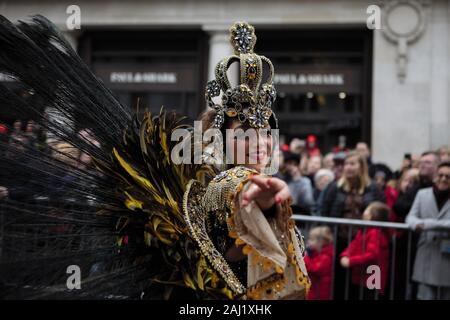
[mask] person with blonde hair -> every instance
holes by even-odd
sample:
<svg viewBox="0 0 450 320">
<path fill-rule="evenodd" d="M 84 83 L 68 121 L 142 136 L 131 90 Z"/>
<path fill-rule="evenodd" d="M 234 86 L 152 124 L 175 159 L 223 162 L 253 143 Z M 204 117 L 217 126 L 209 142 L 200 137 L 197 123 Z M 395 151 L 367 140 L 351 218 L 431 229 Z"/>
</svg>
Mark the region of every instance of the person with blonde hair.
<svg viewBox="0 0 450 320">
<path fill-rule="evenodd" d="M 320 227 L 315 227 L 310 230 L 307 244 L 308 250 L 308 254 L 305 258 L 305 263 L 311 279 L 312 286 L 307 296 L 307 300 L 331 300 L 331 293 L 332 273 L 334 248 L 333 243 L 333 234 L 328 226 L 318 226 Z"/>
<path fill-rule="evenodd" d="M 344 161 L 344 169 L 342 177 L 338 181 L 331 184 L 327 190 L 322 209 L 322 215 L 326 216 L 350 218 L 361 218 L 362 213 L 369 203 L 376 201 L 385 201 L 383 194 L 371 180 L 368 174 L 368 166 L 364 157 L 357 152 L 353 151 L 347 154 Z"/>
<path fill-rule="evenodd" d="M 345 155 L 343 173 L 339 180 L 330 184 L 326 190 L 324 196 L 321 206 L 321 214 L 325 216 L 354 219 L 361 219 L 363 213 L 369 204 L 375 201 L 385 202 L 384 195 L 369 177 L 366 159 L 358 152 L 352 151 Z M 335 267 L 335 298 L 343 298 L 344 289 L 345 271 L 338 263 Z M 338 251 L 342 251 L 348 244 L 348 238 L 356 234 L 355 229 L 350 230 L 348 227 L 339 227 L 336 247 Z"/>
</svg>

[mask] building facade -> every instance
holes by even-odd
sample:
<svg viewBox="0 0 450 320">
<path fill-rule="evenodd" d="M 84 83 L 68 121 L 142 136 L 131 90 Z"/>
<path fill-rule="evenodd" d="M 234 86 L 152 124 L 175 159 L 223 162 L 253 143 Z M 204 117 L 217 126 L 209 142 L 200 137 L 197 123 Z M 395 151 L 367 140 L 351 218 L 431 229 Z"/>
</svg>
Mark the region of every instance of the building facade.
<svg viewBox="0 0 450 320">
<path fill-rule="evenodd" d="M 264 4 L 253 0 L 231 1 L 168 1 L 77 1 L 80 15 L 80 29 L 69 30 L 74 12 L 69 1 L 15 1 L 0 2 L 0 13 L 13 20 L 23 19 L 32 14 L 43 14 L 58 25 L 72 44 L 94 71 L 118 96 L 123 103 L 138 111 L 144 106 L 156 111 L 163 105 L 194 118 L 205 108 L 203 93 L 205 82 L 213 78 L 214 65 L 224 56 L 232 53 L 228 40 L 228 28 L 233 22 L 243 20 L 255 25 L 257 33 L 256 51 L 270 58 L 275 66 L 278 97 L 275 108 L 280 120 L 280 133 L 286 140 L 295 136 L 303 138 L 308 134 L 315 134 L 323 151 L 327 151 L 344 137 L 349 148 L 359 141 L 367 141 L 372 148 L 373 160 L 398 168 L 404 153 L 416 153 L 450 144 L 450 0 L 407 0 L 375 1 L 357 0 L 321 1 L 283 0 Z"/>
</svg>

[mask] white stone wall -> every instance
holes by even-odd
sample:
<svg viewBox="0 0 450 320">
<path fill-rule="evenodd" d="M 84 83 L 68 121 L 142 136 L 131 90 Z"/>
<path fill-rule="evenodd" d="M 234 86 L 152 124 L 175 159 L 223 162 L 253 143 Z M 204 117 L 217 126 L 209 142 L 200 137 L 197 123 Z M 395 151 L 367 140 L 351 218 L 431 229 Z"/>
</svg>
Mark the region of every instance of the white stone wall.
<svg viewBox="0 0 450 320">
<path fill-rule="evenodd" d="M 407 74 L 404 83 L 400 82 L 397 76 L 397 47 L 386 39 L 380 30 L 374 31 L 372 129 L 373 160 L 384 162 L 395 168 L 399 165 L 404 152 L 418 153 L 445 144 L 450 144 L 450 82 L 449 78 L 450 64 L 450 0 L 417 0 L 423 2 L 428 2 L 427 25 L 424 34 L 414 43 L 408 46 Z M 200 0 L 108 1 L 30 1 L 13 0 L 0 2 L 0 13 L 13 20 L 22 19 L 31 14 L 40 13 L 46 16 L 64 30 L 67 17 L 66 9 L 69 4 L 79 4 L 81 11 L 81 28 L 117 26 L 144 28 L 179 27 L 200 27 L 210 34 L 209 78 L 212 78 L 213 68 L 220 58 L 230 53 L 231 49 L 226 41 L 228 26 L 238 20 L 245 20 L 257 26 L 267 26 L 278 28 L 282 31 L 283 27 L 309 25 L 331 26 L 348 25 L 366 25 L 367 14 L 365 9 L 372 4 L 380 4 L 379 0 L 341 0 L 337 1 L 317 0 L 283 0 L 263 3 L 257 0 L 223 1 Z M 76 33 L 68 32 L 72 44 L 76 46 Z"/>
<path fill-rule="evenodd" d="M 397 70 L 396 60 L 397 56 L 397 47 L 388 41 L 379 30 L 374 32 L 373 86 L 372 125 L 372 140 L 374 160 L 386 162 L 394 168 L 399 166 L 404 153 L 408 152 L 419 153 L 445 144 L 450 145 L 450 103 L 449 94 L 450 82 L 449 78 L 450 64 L 450 20 L 450 3 L 446 0 L 431 1 L 426 11 L 427 19 L 427 24 L 424 34 L 414 43 L 408 46 L 407 74 L 404 83 L 400 82 L 396 74 Z"/>
</svg>

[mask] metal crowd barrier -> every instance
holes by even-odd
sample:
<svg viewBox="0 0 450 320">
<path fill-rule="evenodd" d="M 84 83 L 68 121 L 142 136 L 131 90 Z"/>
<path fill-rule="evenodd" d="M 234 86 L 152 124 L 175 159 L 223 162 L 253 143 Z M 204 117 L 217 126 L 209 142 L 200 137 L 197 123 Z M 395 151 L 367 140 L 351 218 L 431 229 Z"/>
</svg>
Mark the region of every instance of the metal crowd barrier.
<svg viewBox="0 0 450 320">
<path fill-rule="evenodd" d="M 387 284 L 383 299 L 393 300 L 400 299 L 411 300 L 413 297 L 413 284 L 411 280 L 412 266 L 415 248 L 413 242 L 413 233 L 405 223 L 380 222 L 351 219 L 337 218 L 314 216 L 309 216 L 294 214 L 293 218 L 296 222 L 297 226 L 301 231 L 305 238 L 305 243 L 310 230 L 312 227 L 325 225 L 330 227 L 333 235 L 334 248 L 332 270 L 332 281 L 330 295 L 331 299 L 338 299 L 335 295 L 336 266 L 341 252 L 337 252 L 338 247 L 337 245 L 338 241 L 344 238 L 338 236 L 338 232 L 344 228 L 347 228 L 346 233 L 345 246 L 348 246 L 352 239 L 353 232 L 357 229 L 362 229 L 364 233 L 368 227 L 374 227 L 392 230 L 403 233 L 401 236 L 406 245 L 403 244 L 406 249 L 406 253 L 400 252 L 401 254 L 406 255 L 406 263 L 399 265 L 396 260 L 398 256 L 398 233 L 392 231 L 389 236 L 390 244 L 389 274 L 387 280 Z M 5 240 L 4 233 L 4 229 L 8 227 L 6 211 L 7 211 L 7 206 L 5 202 L 0 202 L 0 259 L 6 258 L 7 252 L 2 248 Z M 346 269 L 345 276 L 345 287 L 342 295 L 345 301 L 349 299 L 350 269 Z M 397 281 L 399 276 L 403 278 L 405 285 L 404 292 L 399 292 L 400 289 L 396 288 Z M 82 241 L 76 245 L 83 246 L 90 246 Z M 362 291 L 360 290 L 359 299 L 363 299 Z M 375 293 L 375 299 L 380 298 Z M 19 241 L 16 246 L 20 246 Z M 405 269 L 400 270 L 401 266 Z M 37 237 L 42 235 L 36 234 Z"/>
<path fill-rule="evenodd" d="M 399 231 L 403 232 L 402 238 L 407 240 L 407 247 L 405 270 L 397 270 L 396 257 L 397 259 L 397 246 L 398 238 L 394 231 L 389 235 L 390 245 L 389 269 L 386 288 L 389 292 L 385 292 L 383 298 L 388 300 L 401 299 L 399 296 L 406 300 L 412 300 L 412 288 L 411 275 L 413 250 L 416 250 L 412 246 L 413 234 L 408 225 L 404 223 L 370 221 L 351 219 L 314 216 L 309 216 L 294 214 L 293 218 L 305 239 L 305 243 L 311 228 L 317 226 L 329 226 L 333 235 L 333 245 L 334 249 L 332 270 L 331 299 L 335 299 L 336 268 L 341 252 L 337 252 L 338 233 L 340 228 L 346 227 L 346 248 L 352 240 L 352 234 L 355 229 L 363 229 L 364 234 L 368 227 L 374 227 Z M 399 274 L 403 274 L 406 285 L 405 291 L 402 295 L 395 291 L 396 278 Z M 347 267 L 345 277 L 345 290 L 343 294 L 344 300 L 349 300 L 350 268 Z M 359 300 L 363 300 L 363 292 L 362 285 L 359 294 Z M 375 300 L 381 298 L 375 292 Z"/>
</svg>

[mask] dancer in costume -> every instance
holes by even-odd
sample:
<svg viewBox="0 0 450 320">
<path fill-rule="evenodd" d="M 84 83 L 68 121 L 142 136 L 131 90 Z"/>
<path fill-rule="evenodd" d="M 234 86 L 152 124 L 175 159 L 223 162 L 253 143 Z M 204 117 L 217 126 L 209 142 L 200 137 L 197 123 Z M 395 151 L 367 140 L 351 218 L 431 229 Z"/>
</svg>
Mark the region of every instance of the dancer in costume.
<svg viewBox="0 0 450 320">
<path fill-rule="evenodd" d="M 147 112 L 142 119 L 132 115 L 90 71 L 51 22 L 41 16 L 34 16 L 31 22 L 21 22 L 16 26 L 0 15 L 0 71 L 14 79 L 17 85 L 31 93 L 32 99 L 26 98 L 0 83 L 0 104 L 20 111 L 26 110 L 58 143 L 50 150 L 31 150 L 29 146 L 8 146 L 0 165 L 2 172 L 15 172 L 14 183 L 32 186 L 33 200 L 2 200 L 1 229 L 0 295 L 9 298 L 89 298 L 116 299 L 124 298 L 167 299 L 189 298 L 202 299 L 303 299 L 310 284 L 303 262 L 301 241 L 296 235 L 289 205 L 289 192 L 284 182 L 261 173 L 265 163 L 249 164 L 253 154 L 248 154 L 245 162 L 232 164 L 225 170 L 221 171 L 209 164 L 175 164 L 170 156 L 177 143 L 170 138 L 176 129 L 194 130 L 180 115 L 163 111 L 156 117 Z M 220 130 L 242 128 L 268 129 L 277 127 L 275 116 L 271 108 L 275 98 L 273 83 L 273 67 L 268 59 L 253 52 L 256 39 L 253 27 L 245 23 L 237 23 L 231 29 L 231 38 L 236 55 L 223 59 L 216 68 L 216 80 L 207 84 L 208 105 L 214 108 L 203 115 L 204 129 L 212 127 Z M 226 77 L 226 70 L 234 60 L 240 64 L 240 84 L 233 89 Z M 72 265 L 81 270 L 81 282 L 76 291 L 67 286 L 68 271 Z M 92 166 L 80 165 L 81 154 L 92 159 Z M 0 185 L 6 189 L 13 179 L 6 176 L 0 180 Z M 269 77 L 262 84 L 263 64 L 268 65 Z M 224 93 L 220 105 L 213 102 L 221 89 Z M 234 145 L 242 144 L 250 151 L 252 142 L 236 141 Z M 271 151 L 272 142 L 270 137 L 262 140 Z M 265 154 L 257 153 L 256 158 L 270 157 L 270 151 Z M 49 113 L 60 117 L 57 122 Z"/>
<path fill-rule="evenodd" d="M 258 133 L 277 128 L 277 122 L 272 108 L 276 95 L 273 83 L 274 69 L 270 59 L 253 53 L 256 40 L 253 26 L 244 23 L 237 23 L 230 29 L 230 40 L 236 54 L 220 60 L 215 69 L 216 79 L 208 82 L 206 90 L 206 99 L 211 110 L 205 112 L 202 117 L 204 130 L 215 128 L 219 129 L 226 147 L 222 150 L 228 155 L 230 149 L 243 151 L 245 156 L 242 162 L 237 160 L 239 152 L 235 152 L 230 169 L 220 172 L 205 188 L 198 181 L 190 181 L 183 201 L 185 217 L 192 235 L 204 254 L 236 294 L 245 294 L 249 298 L 261 299 L 272 298 L 303 298 L 309 282 L 303 262 L 301 243 L 295 234 L 294 223 L 290 218 L 292 212 L 289 205 L 290 193 L 286 183 L 277 178 L 261 174 L 271 157 L 274 148 L 272 136 Z M 227 128 L 232 131 L 242 129 L 254 129 L 257 139 L 243 139 L 235 135 L 231 138 L 225 134 Z M 236 87 L 232 87 L 227 76 L 227 70 L 236 61 L 239 65 L 240 82 Z M 223 94 L 219 104 L 212 100 L 220 95 L 221 90 Z M 263 80 L 265 74 L 267 79 Z"/>
</svg>

